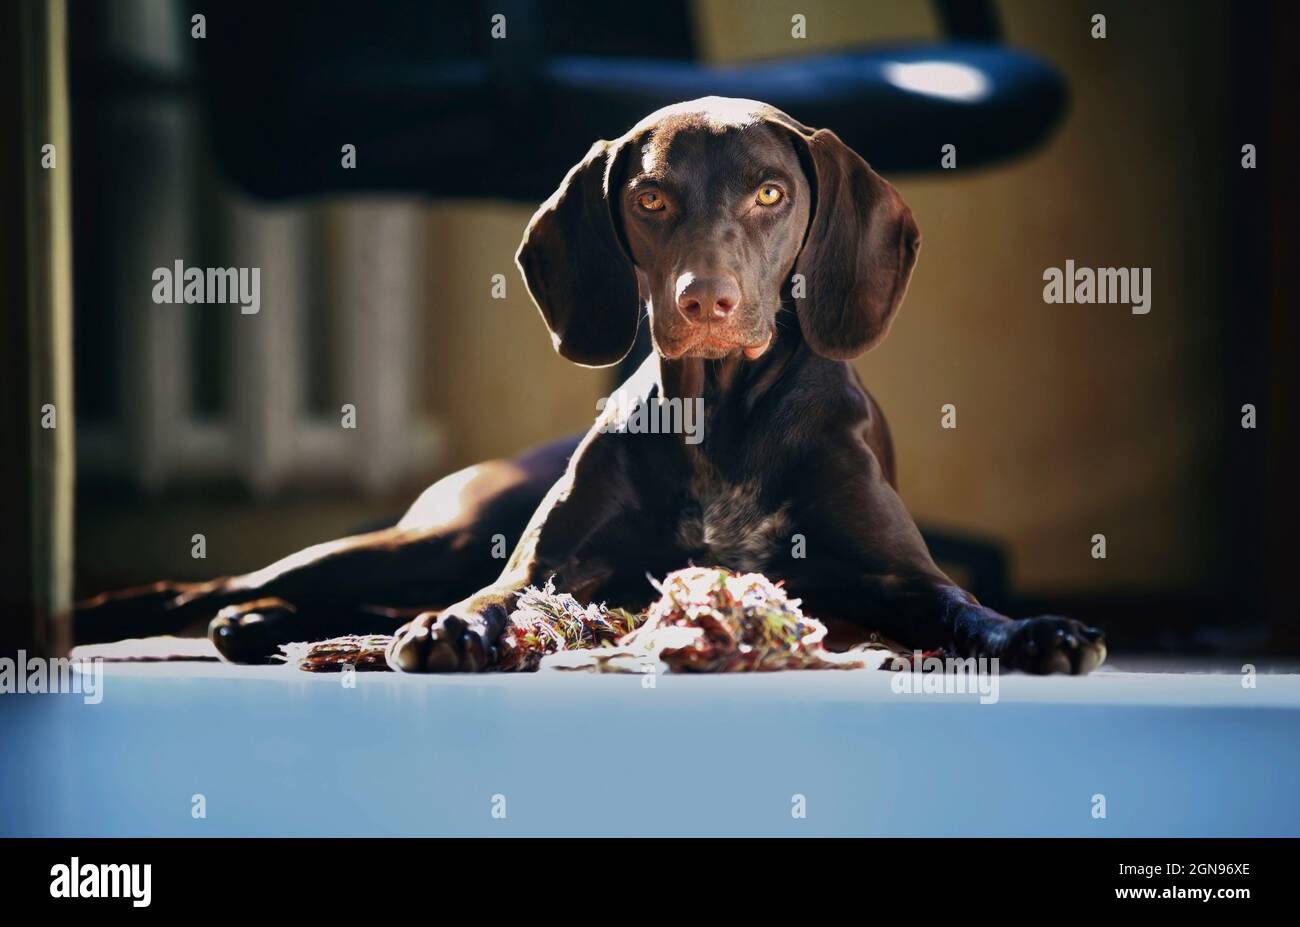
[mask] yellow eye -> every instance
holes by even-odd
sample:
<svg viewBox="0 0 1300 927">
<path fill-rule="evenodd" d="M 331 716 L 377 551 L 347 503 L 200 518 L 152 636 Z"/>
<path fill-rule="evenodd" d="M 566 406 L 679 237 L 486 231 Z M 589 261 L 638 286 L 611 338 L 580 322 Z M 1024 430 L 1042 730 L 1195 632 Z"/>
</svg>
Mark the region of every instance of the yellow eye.
<svg viewBox="0 0 1300 927">
<path fill-rule="evenodd" d="M 778 187 L 774 185 L 768 184 L 759 188 L 756 199 L 759 204 L 765 206 L 772 206 L 780 202 L 784 195 L 782 190 Z"/>
<path fill-rule="evenodd" d="M 650 211 L 657 211 L 662 210 L 665 206 L 665 202 L 659 194 L 655 192 L 646 192 L 639 195 L 637 199 L 638 205 L 643 209 Z"/>
</svg>

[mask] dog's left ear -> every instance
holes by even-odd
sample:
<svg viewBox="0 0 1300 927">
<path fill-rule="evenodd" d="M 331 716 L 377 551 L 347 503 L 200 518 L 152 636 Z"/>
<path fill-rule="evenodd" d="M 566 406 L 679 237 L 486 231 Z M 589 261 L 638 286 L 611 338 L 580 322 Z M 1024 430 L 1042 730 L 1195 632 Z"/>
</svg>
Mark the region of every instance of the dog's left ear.
<svg viewBox="0 0 1300 927">
<path fill-rule="evenodd" d="M 856 357 L 883 340 L 903 300 L 920 247 L 920 233 L 910 211 L 896 190 L 828 129 L 812 132 L 797 123 L 781 121 L 794 135 L 816 192 L 813 212 L 794 273 L 804 275 L 803 288 L 795 287 L 798 322 L 809 347 L 824 356 L 841 361 Z"/>
<path fill-rule="evenodd" d="M 639 292 L 633 268 L 618 233 L 609 193 L 619 182 L 616 172 L 622 144 L 597 141 L 582 160 L 572 168 L 556 191 L 539 208 L 531 220 L 515 257 L 529 292 L 551 332 L 556 352 L 583 366 L 604 367 L 622 360 L 634 343 L 639 316 Z"/>
</svg>

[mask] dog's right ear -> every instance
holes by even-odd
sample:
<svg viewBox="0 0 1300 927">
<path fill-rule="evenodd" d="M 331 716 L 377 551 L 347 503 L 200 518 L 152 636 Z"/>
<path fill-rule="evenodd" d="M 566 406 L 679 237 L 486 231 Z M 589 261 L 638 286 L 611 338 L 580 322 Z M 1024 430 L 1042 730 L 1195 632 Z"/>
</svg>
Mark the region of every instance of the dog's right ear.
<svg viewBox="0 0 1300 927">
<path fill-rule="evenodd" d="M 622 360 L 633 347 L 639 318 L 639 292 L 632 264 L 616 228 L 616 200 L 611 202 L 610 187 L 619 184 L 616 169 L 622 144 L 602 141 L 595 143 L 580 163 L 572 168 L 556 191 L 539 208 L 530 221 L 515 258 L 529 292 L 551 332 L 556 351 L 564 357 L 586 367 L 610 366 Z"/>
</svg>

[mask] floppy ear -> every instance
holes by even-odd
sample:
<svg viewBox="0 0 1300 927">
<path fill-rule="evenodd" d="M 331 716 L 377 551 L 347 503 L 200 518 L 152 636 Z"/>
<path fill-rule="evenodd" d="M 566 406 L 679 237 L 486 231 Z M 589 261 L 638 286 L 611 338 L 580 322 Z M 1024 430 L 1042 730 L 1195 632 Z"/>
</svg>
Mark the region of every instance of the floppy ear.
<svg viewBox="0 0 1300 927">
<path fill-rule="evenodd" d="M 569 172 L 557 190 L 539 208 L 530 221 L 515 258 L 530 294 L 552 334 L 555 350 L 564 357 L 584 366 L 603 367 L 622 361 L 634 343 L 639 316 L 639 295 L 633 268 L 616 229 L 609 188 L 618 183 L 614 170 L 621 144 L 599 140 Z"/>
<path fill-rule="evenodd" d="M 828 129 L 811 132 L 791 120 L 786 126 L 794 132 L 797 147 L 802 146 L 815 190 L 814 212 L 794 272 L 805 276 L 803 295 L 795 297 L 798 320 L 806 342 L 819 354 L 842 361 L 861 355 L 884 338 L 904 297 L 920 246 L 920 235 L 912 214 L 896 190 Z"/>
</svg>

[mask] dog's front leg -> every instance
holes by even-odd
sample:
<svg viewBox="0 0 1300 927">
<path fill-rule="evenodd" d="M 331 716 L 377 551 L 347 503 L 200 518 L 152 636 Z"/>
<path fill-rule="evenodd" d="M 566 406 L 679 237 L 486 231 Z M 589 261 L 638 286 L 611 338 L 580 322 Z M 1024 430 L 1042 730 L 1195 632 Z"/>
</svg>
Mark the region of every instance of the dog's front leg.
<svg viewBox="0 0 1300 927">
<path fill-rule="evenodd" d="M 1107 652 L 1103 633 L 1074 619 L 1048 615 L 1014 620 L 984 606 L 937 571 L 912 575 L 869 575 L 825 592 L 805 597 L 805 606 L 813 614 L 846 618 L 912 650 L 943 650 L 955 656 L 997 658 L 1001 668 L 1040 674 L 1086 674 L 1104 662 Z"/>
<path fill-rule="evenodd" d="M 494 668 L 498 660 L 497 646 L 520 592 L 532 585 L 541 586 L 553 577 L 560 588 L 584 601 L 596 597 L 612 572 L 607 563 L 610 548 L 618 545 L 611 540 L 611 525 L 616 525 L 617 509 L 611 499 L 627 499 L 633 488 L 625 467 L 610 458 L 622 452 L 598 434 L 580 446 L 566 472 L 542 501 L 498 581 L 444 610 L 424 612 L 399 630 L 388 650 L 388 663 L 393 669 L 406 672 L 476 672 Z"/>
<path fill-rule="evenodd" d="M 826 550 L 826 557 L 790 561 L 790 588 L 804 600 L 804 608 L 814 616 L 848 620 L 862 628 L 878 632 L 909 649 L 941 649 L 960 657 L 997 657 L 1002 667 L 1033 673 L 1087 673 L 1105 661 L 1106 647 L 1102 632 L 1070 618 L 1048 615 L 1014 620 L 984 606 L 950 580 L 934 562 L 916 526 L 894 489 L 887 483 L 873 455 L 860 453 L 822 454 L 822 471 L 811 481 L 814 485 L 840 487 L 836 505 L 812 508 L 805 529 L 809 550 Z"/>
</svg>

